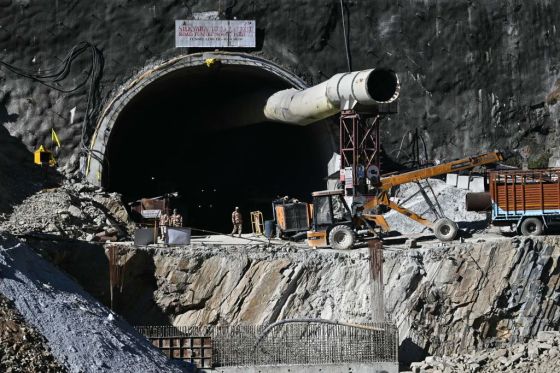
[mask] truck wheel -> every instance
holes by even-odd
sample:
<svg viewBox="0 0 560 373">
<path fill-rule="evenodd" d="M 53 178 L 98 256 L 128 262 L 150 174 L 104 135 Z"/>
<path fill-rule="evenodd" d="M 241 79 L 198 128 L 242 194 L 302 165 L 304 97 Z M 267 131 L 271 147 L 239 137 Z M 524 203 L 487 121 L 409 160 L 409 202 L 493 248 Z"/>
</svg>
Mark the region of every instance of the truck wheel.
<svg viewBox="0 0 560 373">
<path fill-rule="evenodd" d="M 436 237 L 437 238 L 442 241 L 449 241 L 453 240 L 456 236 L 458 232 L 458 228 L 457 224 L 453 221 L 447 218 L 442 218 L 435 222 L 433 227 L 433 231 Z"/>
<path fill-rule="evenodd" d="M 330 246 L 334 249 L 340 250 L 344 250 L 351 249 L 355 242 L 356 238 L 355 234 L 353 230 L 347 226 L 343 225 L 340 225 L 333 227 L 329 234 L 329 240 Z"/>
<path fill-rule="evenodd" d="M 534 235 L 542 235 L 543 233 L 544 228 L 542 220 L 538 218 L 528 218 L 524 220 L 523 221 L 520 226 L 520 230 L 521 234 L 525 236 Z"/>
</svg>

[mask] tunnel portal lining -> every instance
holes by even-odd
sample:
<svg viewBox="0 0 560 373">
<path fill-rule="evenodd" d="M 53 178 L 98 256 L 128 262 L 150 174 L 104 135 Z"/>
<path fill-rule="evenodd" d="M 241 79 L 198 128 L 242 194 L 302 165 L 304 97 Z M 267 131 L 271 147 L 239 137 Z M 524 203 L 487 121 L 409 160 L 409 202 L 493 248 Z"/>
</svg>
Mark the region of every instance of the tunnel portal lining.
<svg viewBox="0 0 560 373">
<path fill-rule="evenodd" d="M 207 52 L 179 56 L 147 67 L 121 86 L 104 108 L 97 123 L 90 145 L 92 152 L 104 161 L 107 154 L 107 146 L 114 126 L 121 112 L 139 92 L 155 81 L 168 74 L 181 69 L 203 66 L 210 59 L 214 59 L 224 65 L 234 65 L 251 67 L 261 69 L 272 74 L 297 89 L 302 89 L 307 87 L 306 83 L 295 74 L 270 61 L 250 54 L 225 52 Z M 82 161 L 84 174 L 89 181 L 96 185 L 103 185 L 103 163 L 89 155 Z"/>
</svg>

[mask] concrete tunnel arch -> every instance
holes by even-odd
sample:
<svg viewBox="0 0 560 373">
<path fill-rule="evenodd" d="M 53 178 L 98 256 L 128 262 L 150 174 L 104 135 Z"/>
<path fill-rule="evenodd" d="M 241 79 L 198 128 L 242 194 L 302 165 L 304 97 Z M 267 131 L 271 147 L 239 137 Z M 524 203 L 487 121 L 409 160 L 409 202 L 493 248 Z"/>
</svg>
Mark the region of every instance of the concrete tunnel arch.
<svg viewBox="0 0 560 373">
<path fill-rule="evenodd" d="M 190 225 L 224 231 L 229 225 L 227 214 L 235 205 L 240 205 L 248 221 L 248 211 L 261 210 L 269 218 L 270 200 L 278 195 L 289 195 L 302 199 L 309 198 L 311 191 L 325 188 L 326 163 L 335 149 L 335 140 L 328 121 L 302 127 L 267 121 L 262 112 L 267 97 L 279 90 L 289 88 L 303 89 L 307 84 L 295 74 L 272 62 L 250 54 L 222 52 L 209 52 L 179 56 L 157 64 L 140 72 L 121 87 L 104 107 L 89 146 L 101 161 L 91 158 L 85 159 L 85 174 L 89 181 L 106 189 L 123 194 L 125 202 L 169 192 L 179 191 L 182 196 L 178 206 Z M 232 154 L 228 144 L 232 141 L 240 143 L 238 150 Z"/>
</svg>

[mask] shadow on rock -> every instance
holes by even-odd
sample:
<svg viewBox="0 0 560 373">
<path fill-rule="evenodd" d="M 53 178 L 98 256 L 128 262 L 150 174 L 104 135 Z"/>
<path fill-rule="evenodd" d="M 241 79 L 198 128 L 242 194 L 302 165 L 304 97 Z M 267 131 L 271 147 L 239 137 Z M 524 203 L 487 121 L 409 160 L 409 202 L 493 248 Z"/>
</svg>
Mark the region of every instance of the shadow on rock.
<svg viewBox="0 0 560 373">
<path fill-rule="evenodd" d="M 58 186 L 61 180 L 61 176 L 53 169 L 43 169 L 33 163 L 33 155 L 20 140 L 10 134 L 3 125 L 13 120 L 15 114 L 8 114 L 5 105 L 0 104 L 0 196 L 0 213 L 8 213 L 12 210 L 13 206 L 18 204 L 26 198 L 44 188 Z"/>
<path fill-rule="evenodd" d="M 411 363 L 421 361 L 425 359 L 427 355 L 426 349 L 422 348 L 409 337 L 403 340 L 399 347 L 398 355 L 399 357 L 399 365 L 403 368 L 408 369 Z"/>
</svg>

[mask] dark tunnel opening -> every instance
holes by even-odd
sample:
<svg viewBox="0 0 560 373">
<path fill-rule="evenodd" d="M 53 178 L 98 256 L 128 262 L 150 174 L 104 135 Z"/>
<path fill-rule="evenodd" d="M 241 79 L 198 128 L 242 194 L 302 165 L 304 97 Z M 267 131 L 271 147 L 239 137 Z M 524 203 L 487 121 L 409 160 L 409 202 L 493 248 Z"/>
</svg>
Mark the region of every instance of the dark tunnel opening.
<svg viewBox="0 0 560 373">
<path fill-rule="evenodd" d="M 312 191 L 325 189 L 326 165 L 335 148 L 326 122 L 303 127 L 267 121 L 261 113 L 268 95 L 291 86 L 281 78 L 258 67 L 225 65 L 209 68 L 205 66 L 185 68 L 163 76 L 139 92 L 121 112 L 111 132 L 106 155 L 108 163 L 103 176 L 104 186 L 109 190 L 121 193 L 125 202 L 176 192 L 181 196 L 173 203 L 185 219 L 185 225 L 217 232 L 231 232 L 231 213 L 235 206 L 239 206 L 244 215 L 244 232 L 250 231 L 250 211 L 262 210 L 265 219 L 272 218 L 271 201 L 278 196 L 288 195 L 303 200 L 310 200 Z"/>
</svg>

